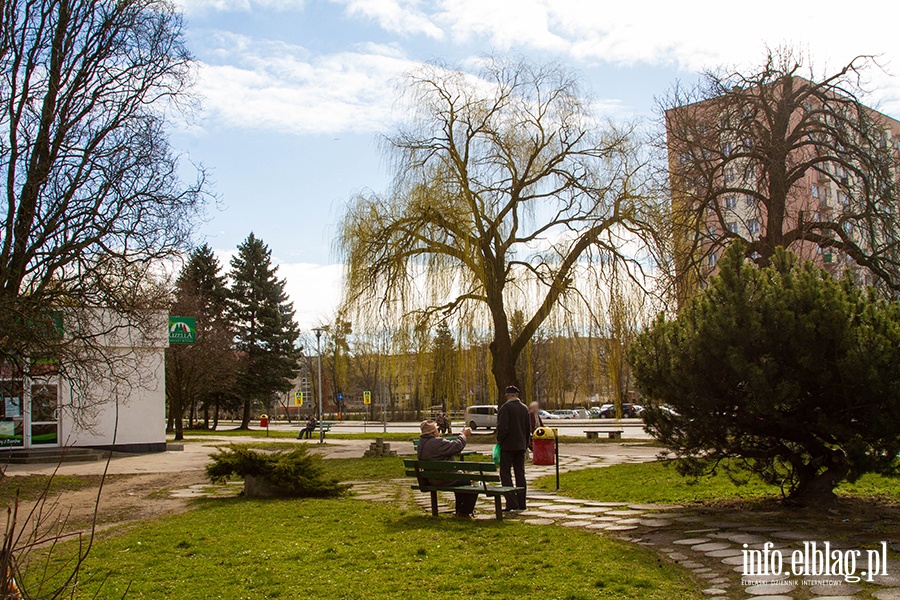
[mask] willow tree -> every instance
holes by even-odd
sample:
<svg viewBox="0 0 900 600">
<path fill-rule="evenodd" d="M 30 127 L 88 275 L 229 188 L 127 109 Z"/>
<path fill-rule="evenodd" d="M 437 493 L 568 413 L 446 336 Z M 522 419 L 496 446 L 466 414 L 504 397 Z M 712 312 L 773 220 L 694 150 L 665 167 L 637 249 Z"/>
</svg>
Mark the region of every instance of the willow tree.
<svg viewBox="0 0 900 600">
<path fill-rule="evenodd" d="M 600 124 L 574 76 L 556 64 L 545 65 L 489 59 L 477 76 L 433 64 L 409 76 L 403 87 L 413 113 L 408 123 L 386 139 L 385 147 L 395 174 L 388 194 L 362 194 L 350 200 L 337 242 L 347 262 L 346 303 L 364 311 L 401 306 L 406 314 L 425 319 L 437 315 L 443 318 L 474 306 L 488 315 L 492 335 L 491 350 L 493 375 L 498 388 L 517 383 L 516 362 L 529 341 L 560 300 L 576 293 L 575 271 L 600 268 L 611 261 L 627 261 L 622 241 L 644 227 L 639 216 L 635 179 L 639 168 L 627 131 Z M 511 306 L 529 305 L 522 327 L 512 336 L 510 325 Z"/>
</svg>

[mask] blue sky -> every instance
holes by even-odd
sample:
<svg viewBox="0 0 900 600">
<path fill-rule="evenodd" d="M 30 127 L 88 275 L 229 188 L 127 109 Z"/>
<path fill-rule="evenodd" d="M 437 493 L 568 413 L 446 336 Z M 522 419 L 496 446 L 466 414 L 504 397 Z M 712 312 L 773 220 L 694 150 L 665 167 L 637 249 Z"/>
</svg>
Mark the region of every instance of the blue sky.
<svg viewBox="0 0 900 600">
<path fill-rule="evenodd" d="M 341 268 L 331 242 L 345 201 L 360 190 L 383 190 L 390 180 L 377 141 L 399 118 L 393 80 L 425 61 L 440 60 L 464 69 L 483 53 L 515 53 L 538 60 L 559 60 L 580 74 L 587 89 L 612 118 L 652 117 L 654 97 L 664 93 L 676 80 L 693 80 L 699 70 L 721 64 L 756 63 L 764 51 L 764 45 L 794 44 L 808 52 L 818 67 L 838 66 L 858 54 L 877 54 L 889 72 L 872 74 L 873 101 L 894 117 L 900 115 L 900 68 L 895 62 L 900 48 L 894 20 L 885 17 L 885 2 L 857 1 L 849 12 L 845 3 L 823 1 L 816 4 L 765 0 L 748 3 L 631 1 L 534 0 L 177 0 L 185 11 L 188 42 L 198 61 L 197 91 L 202 106 L 194 121 L 174 132 L 173 144 L 191 159 L 208 167 L 220 207 L 212 207 L 198 235 L 216 249 L 224 262 L 251 230 L 270 245 L 304 328 L 326 321 L 338 303 Z"/>
</svg>

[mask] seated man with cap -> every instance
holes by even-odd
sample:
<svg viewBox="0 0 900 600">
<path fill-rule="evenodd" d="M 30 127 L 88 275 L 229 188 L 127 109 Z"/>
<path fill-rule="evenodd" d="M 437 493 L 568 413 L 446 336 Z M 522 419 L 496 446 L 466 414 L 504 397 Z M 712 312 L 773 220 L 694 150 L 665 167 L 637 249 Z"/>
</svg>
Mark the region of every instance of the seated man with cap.
<svg viewBox="0 0 900 600">
<path fill-rule="evenodd" d="M 438 436 L 438 425 L 433 421 L 427 420 L 421 423 L 421 436 L 418 443 L 417 456 L 419 461 L 432 461 L 451 460 L 463 450 L 467 443 L 467 436 L 471 434 L 471 428 L 464 427 L 456 440 L 448 440 Z M 455 499 L 456 506 L 455 516 L 462 518 L 473 518 L 475 505 L 477 500 L 477 493 L 455 492 Z M 469 480 L 429 480 L 421 483 L 432 486 L 449 487 L 471 485 Z"/>
</svg>

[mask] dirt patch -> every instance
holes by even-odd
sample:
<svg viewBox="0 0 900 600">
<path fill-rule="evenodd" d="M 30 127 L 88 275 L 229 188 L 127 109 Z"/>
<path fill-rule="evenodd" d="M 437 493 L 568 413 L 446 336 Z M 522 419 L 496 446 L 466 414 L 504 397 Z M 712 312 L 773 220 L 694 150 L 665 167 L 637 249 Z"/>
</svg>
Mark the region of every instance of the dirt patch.
<svg viewBox="0 0 900 600">
<path fill-rule="evenodd" d="M 187 499 L 170 497 L 169 490 L 178 489 L 206 481 L 203 471 L 187 471 L 179 473 L 120 475 L 108 478 L 105 482 L 97 505 L 98 487 L 92 486 L 74 491 L 67 491 L 50 499 L 58 515 L 67 515 L 66 531 L 82 530 L 90 526 L 96 506 L 99 525 L 103 528 L 186 511 L 190 503 Z M 27 514 L 36 502 L 25 502 L 20 506 L 19 515 Z"/>
</svg>

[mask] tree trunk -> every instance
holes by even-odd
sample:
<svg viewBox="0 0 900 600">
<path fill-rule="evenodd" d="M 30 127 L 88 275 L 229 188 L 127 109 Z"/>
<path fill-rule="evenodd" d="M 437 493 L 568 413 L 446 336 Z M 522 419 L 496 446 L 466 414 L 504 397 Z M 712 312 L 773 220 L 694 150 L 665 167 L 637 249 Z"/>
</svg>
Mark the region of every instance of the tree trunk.
<svg viewBox="0 0 900 600">
<path fill-rule="evenodd" d="M 183 420 L 182 415 L 176 415 L 174 420 L 175 428 L 175 432 L 174 441 L 180 441 L 184 439 L 183 432 Z"/>
<path fill-rule="evenodd" d="M 213 423 L 212 429 L 215 430 L 217 429 L 219 417 L 219 412 L 220 408 L 218 399 L 216 399 L 214 412 Z"/>
<path fill-rule="evenodd" d="M 791 504 L 807 507 L 815 507 L 833 504 L 838 500 L 833 489 L 845 479 L 849 471 L 847 464 L 840 463 L 831 466 L 821 473 L 815 466 L 809 465 L 799 471 L 798 485 L 786 500 Z"/>
<path fill-rule="evenodd" d="M 208 401 L 204 403 L 203 411 L 204 421 L 204 429 L 209 430 L 210 413 Z"/>
<path fill-rule="evenodd" d="M 243 403 L 242 420 L 240 426 L 236 429 L 243 430 L 248 430 L 251 418 L 251 405 L 252 401 L 248 398 L 246 398 Z"/>
<path fill-rule="evenodd" d="M 519 383 L 516 371 L 516 366 L 517 358 L 513 354 L 508 334 L 507 333 L 506 340 L 496 339 L 490 345 L 490 349 L 492 357 L 492 370 L 497 388 L 498 394 L 498 405 L 502 403 L 504 392 L 506 387 L 512 385 L 519 387 Z M 496 336 L 501 339 L 504 336 Z"/>
</svg>

